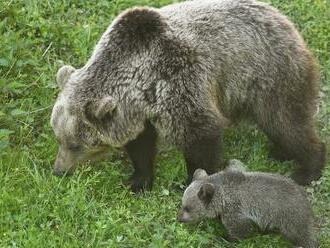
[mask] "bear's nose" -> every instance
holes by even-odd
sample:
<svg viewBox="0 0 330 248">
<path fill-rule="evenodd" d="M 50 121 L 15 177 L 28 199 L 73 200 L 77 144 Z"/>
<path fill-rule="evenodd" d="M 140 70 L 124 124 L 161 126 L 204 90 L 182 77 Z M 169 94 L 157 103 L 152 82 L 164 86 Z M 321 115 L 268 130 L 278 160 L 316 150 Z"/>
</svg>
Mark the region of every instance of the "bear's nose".
<svg viewBox="0 0 330 248">
<path fill-rule="evenodd" d="M 184 221 L 180 216 L 177 216 L 177 221 L 181 223 L 185 222 Z"/>
<path fill-rule="evenodd" d="M 177 216 L 177 221 L 181 223 L 185 223 L 189 222 L 189 221 L 181 216 Z"/>
<path fill-rule="evenodd" d="M 177 213 L 177 221 L 181 223 L 185 222 L 185 220 L 184 220 L 182 211 L 179 211 L 178 215 Z"/>
<path fill-rule="evenodd" d="M 72 174 L 72 173 L 69 169 L 69 171 L 62 170 L 59 168 L 54 168 L 53 173 L 53 175 L 61 177 L 66 176 L 71 176 Z"/>
</svg>

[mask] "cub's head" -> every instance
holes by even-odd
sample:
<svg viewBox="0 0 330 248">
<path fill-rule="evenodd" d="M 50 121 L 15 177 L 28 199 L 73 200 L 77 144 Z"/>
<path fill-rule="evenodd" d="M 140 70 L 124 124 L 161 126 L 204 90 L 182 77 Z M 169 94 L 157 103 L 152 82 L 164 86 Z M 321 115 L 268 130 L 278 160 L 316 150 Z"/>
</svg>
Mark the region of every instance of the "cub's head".
<svg viewBox="0 0 330 248">
<path fill-rule="evenodd" d="M 216 217 L 216 213 L 213 208 L 211 202 L 214 196 L 215 192 L 215 186 L 211 183 L 207 181 L 208 176 L 205 170 L 197 169 L 194 174 L 193 181 L 188 187 L 185 191 L 182 200 L 182 204 L 181 208 L 178 213 L 177 219 L 181 222 L 197 222 L 202 219 L 207 217 L 211 218 Z"/>
</svg>

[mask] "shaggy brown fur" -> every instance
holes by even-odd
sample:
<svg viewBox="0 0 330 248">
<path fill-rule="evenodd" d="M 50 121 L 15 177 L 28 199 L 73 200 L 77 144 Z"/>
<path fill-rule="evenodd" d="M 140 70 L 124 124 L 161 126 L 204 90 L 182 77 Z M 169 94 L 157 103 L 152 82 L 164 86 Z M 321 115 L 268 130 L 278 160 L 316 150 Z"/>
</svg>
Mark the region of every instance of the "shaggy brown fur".
<svg viewBox="0 0 330 248">
<path fill-rule="evenodd" d="M 319 178 L 325 162 L 325 146 L 318 138 L 314 124 L 319 89 L 318 68 L 311 54 L 293 24 L 284 16 L 267 4 L 251 0 L 207 0 L 203 1 L 191 1 L 170 5 L 160 9 L 146 8 L 133 8 L 119 15 L 102 36 L 86 65 L 79 69 L 67 66 L 59 70 L 57 77 L 62 90 L 52 112 L 52 125 L 60 144 L 58 159 L 55 164 L 55 174 L 60 175 L 73 168 L 76 163 L 84 159 L 91 152 L 107 146 L 126 147 L 136 171 L 133 177 L 133 189 L 150 188 L 152 183 L 156 139 L 157 135 L 181 149 L 186 160 L 189 181 L 196 168 L 204 168 L 209 174 L 214 172 L 222 165 L 222 132 L 228 123 L 248 119 L 257 124 L 267 135 L 274 145 L 273 154 L 282 159 L 294 159 L 298 164 L 293 178 L 300 184 L 306 184 Z"/>
</svg>

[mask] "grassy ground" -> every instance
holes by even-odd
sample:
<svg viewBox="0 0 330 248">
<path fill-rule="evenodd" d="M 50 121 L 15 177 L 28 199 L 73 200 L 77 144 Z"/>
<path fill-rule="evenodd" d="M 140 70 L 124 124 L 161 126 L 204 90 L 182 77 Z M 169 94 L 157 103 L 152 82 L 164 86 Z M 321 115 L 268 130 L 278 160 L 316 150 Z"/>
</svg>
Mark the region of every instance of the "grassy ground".
<svg viewBox="0 0 330 248">
<path fill-rule="evenodd" d="M 79 67 L 85 63 L 98 39 L 109 23 L 121 10 L 134 5 L 147 5 L 159 7 L 173 1 L 140 0 L 88 1 L 73 0 L 49 1 L 27 0 L 10 1 L 5 0 L 0 2 L 0 191 L 0 247 L 207 247 L 289 247 L 289 244 L 277 235 L 258 236 L 233 245 L 220 238 L 224 231 L 221 225 L 215 221 L 205 221 L 196 226 L 188 226 L 177 223 L 175 219 L 182 192 L 179 187 L 185 176 L 184 162 L 181 155 L 174 149 L 163 150 L 159 155 L 157 161 L 157 174 L 154 190 L 143 195 L 134 196 L 124 184 L 131 172 L 129 162 L 118 151 L 110 159 L 93 166 L 83 165 L 73 177 L 62 179 L 52 176 L 52 163 L 55 157 L 57 146 L 49 122 L 51 107 L 58 91 L 54 82 L 54 75 L 63 62 Z M 322 90 L 323 94 L 321 110 L 318 117 L 318 125 L 322 138 L 329 143 L 330 126 L 330 3 L 326 0 L 273 0 L 272 3 L 279 8 L 293 20 L 320 62 L 322 73 Z M 248 164 L 250 169 L 283 173 L 289 173 L 293 164 L 276 162 L 268 159 L 266 137 L 253 127 L 241 126 L 233 130 L 228 130 L 225 135 L 226 158 L 239 158 Z M 329 163 L 323 177 L 311 187 L 307 188 L 317 217 L 322 247 L 330 247 L 330 171 Z"/>
</svg>

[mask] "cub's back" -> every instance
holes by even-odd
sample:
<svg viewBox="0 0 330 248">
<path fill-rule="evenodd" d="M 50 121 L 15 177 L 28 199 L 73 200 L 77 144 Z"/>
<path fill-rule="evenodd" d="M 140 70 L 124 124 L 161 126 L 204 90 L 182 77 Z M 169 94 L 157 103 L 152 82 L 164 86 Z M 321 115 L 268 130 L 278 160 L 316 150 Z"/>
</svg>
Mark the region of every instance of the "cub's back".
<svg viewBox="0 0 330 248">
<path fill-rule="evenodd" d="M 240 186 L 241 209 L 243 210 L 244 214 L 254 220 L 262 226 L 267 227 L 267 225 L 285 221 L 286 218 L 293 218 L 312 220 L 312 213 L 311 206 L 307 198 L 307 196 L 303 188 L 295 183 L 289 178 L 279 175 L 267 173 L 255 172 L 245 172 L 245 181 Z"/>
</svg>

